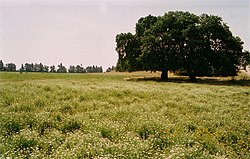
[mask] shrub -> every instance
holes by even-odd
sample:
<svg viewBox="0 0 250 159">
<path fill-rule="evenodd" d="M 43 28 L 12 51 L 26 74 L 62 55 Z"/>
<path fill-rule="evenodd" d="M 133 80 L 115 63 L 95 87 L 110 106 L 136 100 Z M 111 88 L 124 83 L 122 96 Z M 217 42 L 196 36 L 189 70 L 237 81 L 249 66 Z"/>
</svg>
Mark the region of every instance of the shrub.
<svg viewBox="0 0 250 159">
<path fill-rule="evenodd" d="M 28 139 L 23 136 L 20 136 L 19 140 L 17 141 L 16 142 L 16 150 L 30 150 L 30 151 L 37 145 L 37 141 L 34 139 Z"/>
<path fill-rule="evenodd" d="M 26 121 L 26 125 L 29 129 L 33 129 L 33 127 L 37 125 L 37 121 L 36 118 L 29 116 L 31 117 L 26 117 L 25 121 L 26 119 L 25 123 Z"/>
<path fill-rule="evenodd" d="M 66 113 L 72 114 L 73 110 L 72 106 L 68 105 L 63 106 L 60 110 L 61 111 L 59 112 Z"/>
<path fill-rule="evenodd" d="M 17 133 L 21 130 L 21 126 L 20 122 L 13 120 L 8 121 L 6 124 L 5 122 L 5 127 L 7 135 L 11 135 L 13 133 Z"/>
<path fill-rule="evenodd" d="M 196 126 L 192 124 L 188 124 L 187 127 L 188 131 L 191 132 L 195 131 L 197 127 Z"/>
<path fill-rule="evenodd" d="M 144 125 L 139 129 L 138 133 L 141 139 L 147 140 L 149 137 L 151 133 L 151 130 L 145 125 Z"/>
<path fill-rule="evenodd" d="M 62 126 L 61 131 L 64 133 L 72 132 L 81 128 L 81 124 L 79 122 L 75 121 L 70 121 L 66 123 Z"/>
<path fill-rule="evenodd" d="M 169 138 L 162 136 L 163 137 L 158 137 L 153 139 L 153 148 L 156 149 L 162 150 L 167 147 L 169 147 L 171 143 L 169 139 Z"/>
<path fill-rule="evenodd" d="M 112 131 L 106 128 L 102 128 L 100 131 L 102 137 L 104 138 L 108 138 L 110 141 L 112 138 Z"/>
<path fill-rule="evenodd" d="M 44 122 L 39 126 L 38 131 L 40 135 L 43 135 L 46 129 L 52 128 L 52 123 L 47 121 Z"/>
</svg>

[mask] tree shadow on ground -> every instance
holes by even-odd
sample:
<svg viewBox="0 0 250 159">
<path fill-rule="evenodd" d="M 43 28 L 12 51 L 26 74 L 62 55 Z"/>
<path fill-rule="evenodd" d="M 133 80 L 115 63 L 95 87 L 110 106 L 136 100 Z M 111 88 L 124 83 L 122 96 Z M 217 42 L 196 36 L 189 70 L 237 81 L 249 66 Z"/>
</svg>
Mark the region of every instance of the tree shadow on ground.
<svg viewBox="0 0 250 159">
<path fill-rule="evenodd" d="M 215 85 L 232 86 L 250 86 L 250 78 L 243 78 L 239 79 L 235 78 L 228 78 L 204 77 L 199 77 L 196 82 L 191 82 L 189 78 L 185 76 L 176 76 L 172 77 L 168 77 L 170 78 L 166 81 L 163 81 L 159 78 L 161 77 L 135 77 L 127 78 L 124 80 L 131 81 L 139 81 L 137 82 L 144 81 L 150 81 L 172 83 L 189 83 L 200 84 Z"/>
</svg>

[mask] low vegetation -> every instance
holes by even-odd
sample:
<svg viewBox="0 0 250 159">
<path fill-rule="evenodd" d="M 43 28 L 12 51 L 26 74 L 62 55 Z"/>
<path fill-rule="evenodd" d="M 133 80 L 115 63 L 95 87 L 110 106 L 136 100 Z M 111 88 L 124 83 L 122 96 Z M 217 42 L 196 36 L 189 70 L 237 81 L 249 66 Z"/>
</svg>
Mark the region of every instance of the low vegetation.
<svg viewBox="0 0 250 159">
<path fill-rule="evenodd" d="M 233 79 L 223 78 L 198 78 L 197 83 L 190 83 L 184 78 L 170 76 L 169 82 L 159 82 L 160 73 L 147 73 L 143 72 L 130 74 L 126 73 L 84 74 L 13 73 L 1 72 L 0 77 L 0 158 L 124 158 L 233 158 L 250 158 L 250 101 L 249 76 L 245 75 Z"/>
</svg>

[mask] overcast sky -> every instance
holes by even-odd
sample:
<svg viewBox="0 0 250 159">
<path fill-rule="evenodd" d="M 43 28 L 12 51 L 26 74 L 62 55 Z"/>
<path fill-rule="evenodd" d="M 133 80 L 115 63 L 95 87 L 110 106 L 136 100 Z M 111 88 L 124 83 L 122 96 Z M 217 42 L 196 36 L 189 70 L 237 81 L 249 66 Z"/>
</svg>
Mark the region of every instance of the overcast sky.
<svg viewBox="0 0 250 159">
<path fill-rule="evenodd" d="M 130 32 L 134 33 L 135 28 L 135 24 L 139 18 L 150 14 L 155 16 L 162 15 L 169 11 L 174 11 L 178 10 L 191 12 L 198 15 L 204 13 L 218 15 L 229 25 L 231 30 L 235 36 L 239 36 L 245 42 L 244 49 L 250 50 L 250 4 L 249 0 L 0 0 L 0 58 L 6 63 L 13 62 L 20 68 L 21 63 L 42 63 L 48 65 L 57 65 L 61 62 L 68 67 L 70 65 L 84 64 L 82 66 L 95 65 L 102 66 L 106 69 L 109 66 L 115 65 L 117 60 L 117 54 L 115 51 L 115 35 L 122 32 Z"/>
</svg>

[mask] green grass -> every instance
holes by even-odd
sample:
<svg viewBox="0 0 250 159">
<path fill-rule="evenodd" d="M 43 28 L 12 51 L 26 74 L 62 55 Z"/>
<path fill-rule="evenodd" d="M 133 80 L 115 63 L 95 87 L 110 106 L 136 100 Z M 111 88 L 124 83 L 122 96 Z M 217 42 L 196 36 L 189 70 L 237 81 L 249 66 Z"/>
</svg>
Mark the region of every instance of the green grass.
<svg viewBox="0 0 250 159">
<path fill-rule="evenodd" d="M 250 79 L 245 75 L 232 80 L 227 78 L 200 78 L 197 83 L 190 83 L 183 78 L 171 77 L 169 82 L 158 82 L 158 73 L 153 74 L 141 72 L 132 74 L 124 73 L 90 74 L 72 74 L 22 73 L 0 73 L 0 158 L 10 157 L 15 158 L 188 158 L 250 158 Z"/>
</svg>

